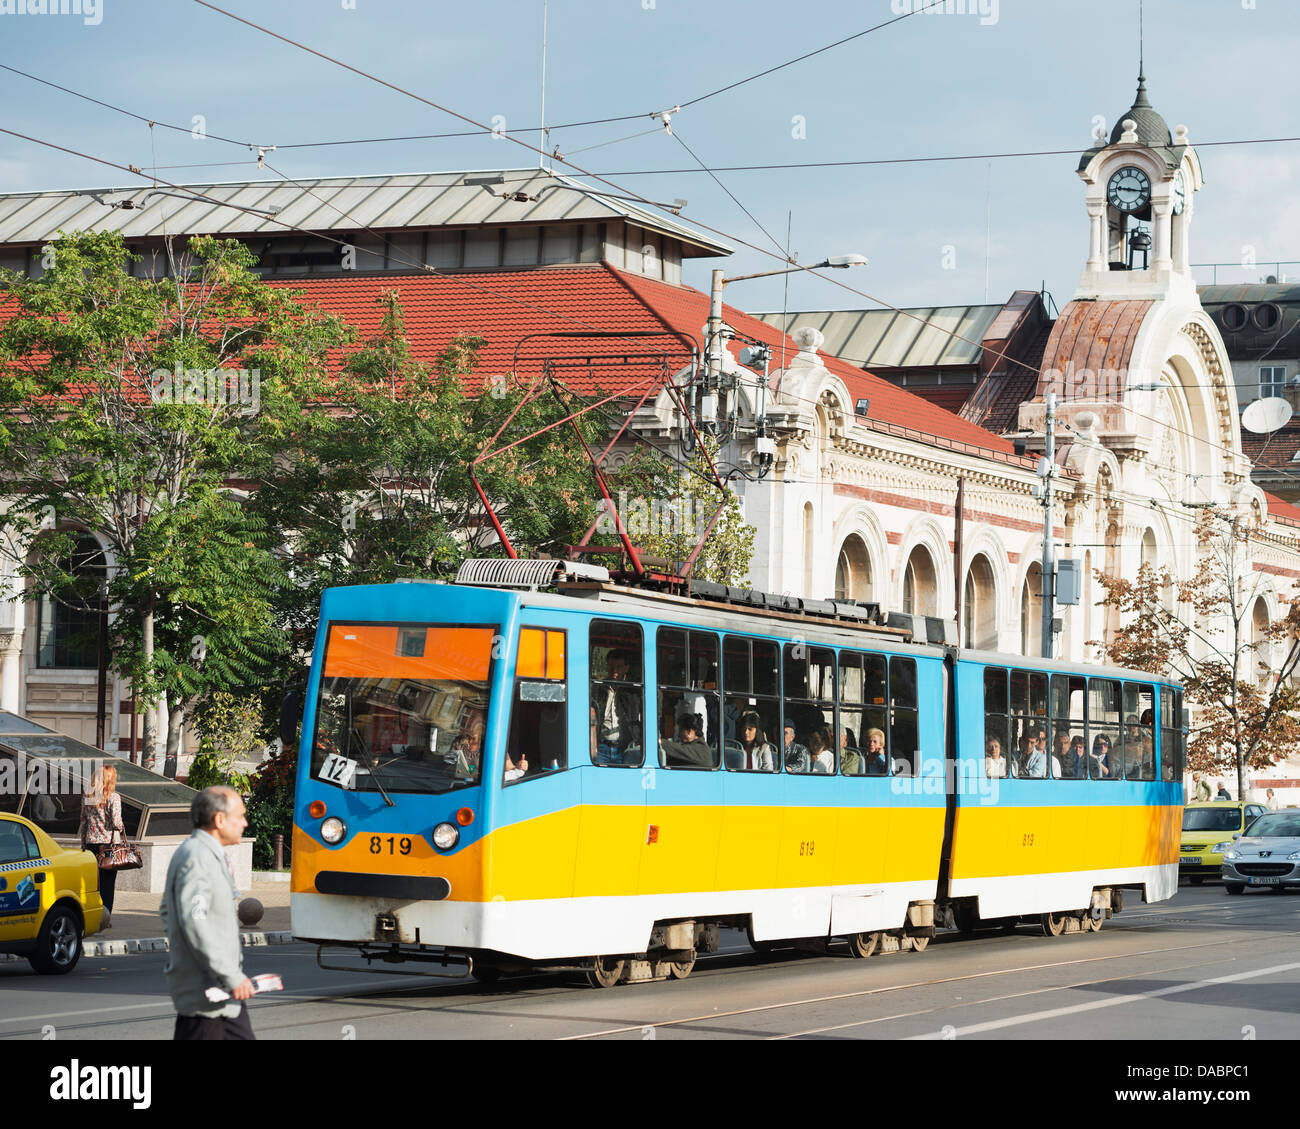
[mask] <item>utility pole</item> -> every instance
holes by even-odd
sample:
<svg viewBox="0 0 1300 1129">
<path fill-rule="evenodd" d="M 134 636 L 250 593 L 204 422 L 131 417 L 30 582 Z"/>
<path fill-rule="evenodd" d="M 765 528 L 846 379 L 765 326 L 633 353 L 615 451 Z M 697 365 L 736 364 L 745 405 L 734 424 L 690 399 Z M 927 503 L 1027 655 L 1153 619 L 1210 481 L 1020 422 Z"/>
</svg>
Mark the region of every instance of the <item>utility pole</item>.
<svg viewBox="0 0 1300 1129">
<path fill-rule="evenodd" d="M 1055 392 L 1047 392 L 1046 397 L 1045 445 L 1045 456 L 1040 465 L 1040 475 L 1042 479 L 1042 502 L 1045 512 L 1041 569 L 1042 573 L 1041 604 L 1041 644 L 1042 657 L 1053 658 L 1054 580 L 1053 526 L 1054 437 L 1056 398 Z"/>
<path fill-rule="evenodd" d="M 706 375 L 702 392 L 701 419 L 707 429 L 716 419 L 717 396 L 721 381 L 724 343 L 722 337 L 722 295 L 725 282 L 722 269 L 712 271 L 710 314 L 707 329 Z"/>
</svg>

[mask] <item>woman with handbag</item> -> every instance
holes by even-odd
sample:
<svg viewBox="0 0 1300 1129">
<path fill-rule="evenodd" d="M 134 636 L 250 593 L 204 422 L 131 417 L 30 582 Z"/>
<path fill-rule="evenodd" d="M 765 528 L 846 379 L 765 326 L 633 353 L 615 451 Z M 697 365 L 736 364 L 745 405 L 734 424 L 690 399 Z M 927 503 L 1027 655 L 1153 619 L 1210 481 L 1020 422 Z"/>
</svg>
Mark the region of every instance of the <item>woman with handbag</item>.
<svg viewBox="0 0 1300 1129">
<path fill-rule="evenodd" d="M 121 834 L 125 840 L 120 797 L 116 792 L 117 770 L 113 765 L 101 765 L 94 770 L 88 790 L 83 794 L 79 830 L 83 849 L 91 851 L 99 861 L 99 888 L 102 901 L 107 912 L 103 928 L 108 928 L 114 899 L 117 868 L 106 868 L 116 835 Z"/>
</svg>

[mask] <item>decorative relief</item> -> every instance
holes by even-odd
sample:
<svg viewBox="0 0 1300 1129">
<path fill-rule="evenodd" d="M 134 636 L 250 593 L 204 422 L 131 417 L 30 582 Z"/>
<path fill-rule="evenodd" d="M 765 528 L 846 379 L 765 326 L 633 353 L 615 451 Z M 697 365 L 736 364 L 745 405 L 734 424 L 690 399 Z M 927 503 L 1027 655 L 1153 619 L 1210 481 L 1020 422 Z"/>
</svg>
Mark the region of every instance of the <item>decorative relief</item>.
<svg viewBox="0 0 1300 1129">
<path fill-rule="evenodd" d="M 1181 331 L 1197 346 L 1202 362 L 1211 378 L 1211 383 L 1222 443 L 1230 450 L 1235 450 L 1232 441 L 1232 421 L 1224 372 L 1212 340 L 1206 330 L 1197 323 L 1188 323 Z"/>
</svg>

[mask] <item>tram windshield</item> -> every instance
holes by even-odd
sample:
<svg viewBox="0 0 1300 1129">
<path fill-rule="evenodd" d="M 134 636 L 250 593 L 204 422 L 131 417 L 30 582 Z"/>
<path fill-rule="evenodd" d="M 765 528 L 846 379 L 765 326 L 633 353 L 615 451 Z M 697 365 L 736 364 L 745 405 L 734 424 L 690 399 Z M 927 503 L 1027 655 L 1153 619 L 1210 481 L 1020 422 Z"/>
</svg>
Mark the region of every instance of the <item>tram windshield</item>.
<svg viewBox="0 0 1300 1129">
<path fill-rule="evenodd" d="M 443 793 L 480 782 L 488 717 L 493 627 L 453 627 L 418 625 L 331 624 L 327 639 L 311 760 L 311 777 L 348 790 L 417 793 Z"/>
</svg>

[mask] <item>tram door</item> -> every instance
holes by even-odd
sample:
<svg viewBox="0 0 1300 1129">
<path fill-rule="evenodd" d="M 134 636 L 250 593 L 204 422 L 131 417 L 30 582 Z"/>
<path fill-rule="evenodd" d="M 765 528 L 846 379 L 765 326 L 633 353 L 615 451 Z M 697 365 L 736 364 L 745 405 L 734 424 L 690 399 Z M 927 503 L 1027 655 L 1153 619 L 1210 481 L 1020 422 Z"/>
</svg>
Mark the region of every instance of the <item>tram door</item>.
<svg viewBox="0 0 1300 1129">
<path fill-rule="evenodd" d="M 584 672 L 580 646 L 572 646 L 569 618 L 533 612 L 519 630 L 506 745 L 501 762 L 501 792 L 496 805 L 495 822 L 498 829 L 491 839 L 489 890 L 510 900 L 570 897 L 572 892 L 578 821 L 578 784 L 571 766 L 574 735 L 585 732 L 584 719 L 572 688 Z"/>
<path fill-rule="evenodd" d="M 573 751 L 580 796 L 573 895 L 577 897 L 627 897 L 636 894 L 642 844 L 646 834 L 646 795 L 655 770 L 654 756 L 647 760 L 646 749 L 653 749 L 647 716 L 648 678 L 653 679 L 653 655 L 647 661 L 645 631 L 640 623 L 630 620 L 594 619 L 587 625 L 585 655 L 573 655 L 573 684 L 584 720 L 580 738 Z"/>
<path fill-rule="evenodd" d="M 721 640 L 715 632 L 661 626 L 655 629 L 652 720 L 655 742 L 647 748 L 645 780 L 645 811 L 637 892 L 643 895 L 716 890 L 718 853 L 722 830 L 724 795 L 721 767 L 725 736 L 721 697 Z"/>
</svg>

